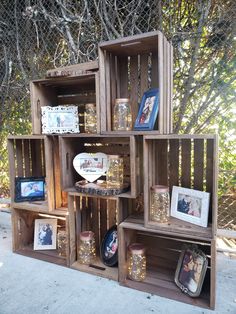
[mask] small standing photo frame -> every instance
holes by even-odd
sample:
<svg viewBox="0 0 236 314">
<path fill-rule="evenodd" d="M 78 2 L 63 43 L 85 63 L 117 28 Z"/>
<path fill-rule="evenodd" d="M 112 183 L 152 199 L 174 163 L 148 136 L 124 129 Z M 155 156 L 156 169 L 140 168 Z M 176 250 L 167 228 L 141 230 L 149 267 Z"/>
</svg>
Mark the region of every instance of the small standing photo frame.
<svg viewBox="0 0 236 314">
<path fill-rule="evenodd" d="M 16 177 L 15 180 L 15 197 L 14 201 L 17 202 L 22 202 L 29 201 L 31 202 L 36 201 L 45 200 L 45 177 Z"/>
<path fill-rule="evenodd" d="M 53 218 L 49 219 L 35 219 L 34 240 L 34 250 L 51 250 L 56 249 L 57 237 L 57 219 Z"/>
<path fill-rule="evenodd" d="M 76 106 L 57 106 L 53 107 L 49 106 L 43 106 L 42 108 L 41 106 L 42 118 L 42 133 L 45 134 L 52 134 L 57 133 L 55 134 L 72 133 L 79 133 L 79 126 L 78 107 Z"/>
<path fill-rule="evenodd" d="M 189 248 L 185 250 L 182 250 L 180 255 L 175 274 L 175 282 L 178 287 L 185 293 L 192 297 L 197 297 L 200 295 L 205 276 L 207 269 L 208 261 L 207 257 L 201 250 Z"/>
<path fill-rule="evenodd" d="M 207 227 L 208 223 L 209 205 L 210 197 L 210 193 L 186 188 L 173 186 L 172 192 L 171 205 L 171 216 L 179 219 L 185 221 L 198 225 L 202 227 Z"/>
<path fill-rule="evenodd" d="M 102 242 L 100 251 L 101 253 L 101 258 L 104 264 L 109 267 L 116 266 L 118 262 L 118 241 L 117 226 L 114 226 L 110 228 L 105 235 Z"/>
<path fill-rule="evenodd" d="M 139 109 L 138 115 L 135 122 L 134 129 L 135 130 L 153 130 L 155 122 L 157 117 L 159 104 L 159 90 L 157 89 L 151 89 L 147 91 L 143 95 Z"/>
</svg>

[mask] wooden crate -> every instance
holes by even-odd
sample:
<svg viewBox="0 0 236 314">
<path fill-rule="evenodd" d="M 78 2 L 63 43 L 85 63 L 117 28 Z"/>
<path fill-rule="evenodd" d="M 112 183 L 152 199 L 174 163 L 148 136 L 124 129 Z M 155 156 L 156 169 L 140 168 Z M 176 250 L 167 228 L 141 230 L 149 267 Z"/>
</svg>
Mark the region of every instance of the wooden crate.
<svg viewBox="0 0 236 314">
<path fill-rule="evenodd" d="M 85 103 L 96 103 L 97 119 L 97 133 L 100 133 L 100 116 L 99 93 L 99 75 L 97 71 L 93 73 L 87 73 L 75 76 L 65 77 L 59 77 L 36 80 L 30 83 L 31 95 L 32 126 L 33 134 L 42 134 L 41 119 L 41 106 L 48 106 L 71 105 L 78 106 L 80 132 L 84 133 L 84 119 Z"/>
<path fill-rule="evenodd" d="M 191 238 L 185 239 L 179 236 L 169 236 L 167 237 L 154 230 L 147 229 L 141 224 L 127 221 L 120 224 L 118 229 L 119 243 L 119 280 L 122 285 L 175 300 L 197 306 L 214 309 L 215 305 L 215 281 L 216 271 L 215 267 L 216 257 L 216 253 L 215 240 L 207 241 L 199 241 Z M 175 285 L 174 280 L 175 273 L 180 253 L 184 245 L 192 245 L 190 244 L 196 245 L 208 256 L 208 266 L 204 282 L 202 291 L 199 297 L 193 298 L 181 292 L 181 290 Z M 135 242 L 142 243 L 146 246 L 147 272 L 146 279 L 142 282 L 138 282 L 130 280 L 127 275 L 127 249 L 130 244 Z"/>
<path fill-rule="evenodd" d="M 30 136 L 8 136 L 8 143 L 9 166 L 10 178 L 10 190 L 13 207 L 28 209 L 44 210 L 45 212 L 59 210 L 67 211 L 67 193 L 63 192 L 62 191 L 60 183 L 61 172 L 59 158 L 59 148 L 58 137 L 54 136 L 32 135 Z M 30 177 L 32 176 L 45 176 L 46 180 L 46 200 L 42 201 L 28 202 L 14 203 L 15 195 L 15 177 Z"/>
<path fill-rule="evenodd" d="M 75 269 L 96 275 L 118 281 L 118 267 L 109 267 L 103 264 L 100 258 L 100 247 L 103 239 L 107 231 L 113 226 L 118 224 L 126 217 L 122 212 L 122 208 L 119 198 L 115 196 L 111 197 L 93 196 L 86 196 L 83 194 L 76 192 L 69 192 L 69 207 L 68 205 L 69 212 L 70 234 L 70 266 Z M 93 231 L 95 235 L 96 247 L 96 260 L 90 265 L 84 265 L 79 263 L 77 258 L 78 246 L 78 238 L 81 231 Z"/>
<path fill-rule="evenodd" d="M 69 231 L 68 216 L 65 212 L 60 214 L 55 215 L 45 214 L 43 211 L 25 210 L 14 207 L 12 207 L 12 230 L 13 248 L 13 252 L 24 255 L 30 257 L 65 266 L 69 266 Z M 59 255 L 58 250 L 33 250 L 34 237 L 34 233 L 35 219 L 42 219 L 44 218 L 48 219 L 53 218 L 57 218 L 57 230 L 61 229 L 66 230 L 68 240 L 67 245 L 66 253 L 66 257 Z"/>
<path fill-rule="evenodd" d="M 144 174 L 144 200 L 145 226 L 148 228 L 153 228 L 161 232 L 168 234 L 184 234 L 199 239 L 210 239 L 215 237 L 217 228 L 217 178 L 218 174 L 217 163 L 217 135 L 162 135 L 155 137 L 151 136 L 144 136 Z M 150 220 L 149 214 L 150 200 L 150 187 L 157 184 L 170 186 L 170 197 L 173 185 L 203 191 L 210 192 L 210 200 L 208 226 L 205 228 L 171 217 L 170 223 L 166 224 L 157 223 Z"/>
<path fill-rule="evenodd" d="M 155 133 L 170 133 L 172 130 L 172 93 L 173 85 L 172 81 L 173 73 L 172 65 L 173 53 L 171 45 L 160 31 L 155 31 L 147 33 L 105 42 L 99 44 L 99 60 L 100 82 L 101 125 L 101 129 L 102 133 L 112 131 L 112 120 L 114 104 L 116 98 L 130 98 L 133 120 L 135 122 L 143 93 L 150 88 L 159 88 L 159 111 L 156 125 L 154 126 Z M 149 133 L 152 131 L 134 131 L 129 134 Z"/>
<path fill-rule="evenodd" d="M 124 183 L 130 183 L 130 192 L 119 194 L 123 197 L 136 197 L 138 194 L 142 183 L 141 180 L 142 177 L 139 173 L 139 165 L 140 157 L 139 152 L 140 150 L 139 146 L 140 140 L 138 140 L 133 136 L 127 136 L 123 135 L 118 137 L 106 135 L 101 136 L 95 135 L 70 135 L 66 136 L 60 136 L 59 141 L 62 175 L 61 177 L 62 181 L 62 188 L 66 191 L 72 191 L 76 182 L 84 179 L 75 171 L 73 164 L 73 160 L 76 155 L 83 152 L 92 153 L 101 152 L 107 154 L 113 154 L 122 156 L 124 160 Z"/>
</svg>

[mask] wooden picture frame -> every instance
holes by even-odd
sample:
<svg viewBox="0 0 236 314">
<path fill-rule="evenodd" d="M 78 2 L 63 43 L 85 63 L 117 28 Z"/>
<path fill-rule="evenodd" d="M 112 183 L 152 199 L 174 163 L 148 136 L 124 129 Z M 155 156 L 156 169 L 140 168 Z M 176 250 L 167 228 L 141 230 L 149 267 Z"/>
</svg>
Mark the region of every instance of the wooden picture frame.
<svg viewBox="0 0 236 314">
<path fill-rule="evenodd" d="M 210 193 L 191 189 L 175 186 L 174 185 L 172 190 L 171 207 L 171 216 L 203 227 L 207 227 L 208 223 L 209 206 L 210 198 Z"/>
<path fill-rule="evenodd" d="M 142 98 L 137 117 L 135 122 L 134 129 L 135 130 L 153 130 L 155 122 L 157 117 L 159 104 L 159 90 L 156 88 L 149 90 L 145 92 Z"/>
<path fill-rule="evenodd" d="M 15 180 L 15 197 L 14 201 L 17 202 L 22 202 L 29 201 L 31 202 L 36 201 L 45 200 L 45 177 L 16 177 Z"/>
<path fill-rule="evenodd" d="M 175 282 L 178 287 L 185 293 L 192 297 L 198 297 L 201 292 L 207 268 L 208 262 L 207 256 L 200 250 L 196 248 L 188 248 L 181 251 L 175 274 Z"/>
<path fill-rule="evenodd" d="M 55 218 L 51 218 L 49 219 L 35 219 L 34 238 L 34 250 L 51 250 L 56 249 L 57 241 L 57 219 Z"/>
<path fill-rule="evenodd" d="M 79 133 L 79 124 L 78 107 L 76 106 L 57 106 L 53 107 L 49 106 L 43 106 L 41 107 L 42 119 L 42 133 L 45 134 L 52 134 L 54 133 L 58 134 L 71 133 Z"/>
</svg>

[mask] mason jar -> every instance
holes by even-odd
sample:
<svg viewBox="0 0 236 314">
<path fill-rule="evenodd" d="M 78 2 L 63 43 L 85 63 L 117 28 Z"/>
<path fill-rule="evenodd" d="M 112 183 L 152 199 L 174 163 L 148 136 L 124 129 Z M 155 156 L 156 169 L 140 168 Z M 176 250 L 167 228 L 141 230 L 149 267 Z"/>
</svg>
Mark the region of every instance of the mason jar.
<svg viewBox="0 0 236 314">
<path fill-rule="evenodd" d="M 123 186 L 124 174 L 124 170 L 123 159 L 121 156 L 117 155 L 108 155 L 108 169 L 106 175 L 106 183 L 108 188 L 119 188 Z"/>
<path fill-rule="evenodd" d="M 92 231 L 84 231 L 79 234 L 79 238 L 78 257 L 78 262 L 82 264 L 89 264 L 93 262 L 96 256 L 96 248 L 94 234 Z"/>
<path fill-rule="evenodd" d="M 92 103 L 90 103 L 85 105 L 84 123 L 85 127 L 85 133 L 97 133 L 97 119 L 96 108 L 96 104 Z"/>
<path fill-rule="evenodd" d="M 120 98 L 115 100 L 115 103 L 113 115 L 113 130 L 116 131 L 128 131 L 132 129 L 132 116 L 129 98 Z"/>
<path fill-rule="evenodd" d="M 145 248 L 143 244 L 139 243 L 134 243 L 129 245 L 128 250 L 128 277 L 132 280 L 139 281 L 143 281 L 146 277 L 146 261 Z"/>
<path fill-rule="evenodd" d="M 169 218 L 170 203 L 169 196 L 169 190 L 168 186 L 159 185 L 155 185 L 151 187 L 150 192 L 150 220 L 157 222 L 163 223 L 168 222 Z"/>
</svg>

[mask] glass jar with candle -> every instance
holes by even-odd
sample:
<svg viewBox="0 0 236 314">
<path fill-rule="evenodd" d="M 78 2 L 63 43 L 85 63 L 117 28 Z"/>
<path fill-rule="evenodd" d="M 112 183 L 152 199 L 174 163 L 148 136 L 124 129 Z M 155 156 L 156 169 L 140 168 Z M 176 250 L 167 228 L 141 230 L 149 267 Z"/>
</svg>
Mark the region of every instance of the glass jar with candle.
<svg viewBox="0 0 236 314">
<path fill-rule="evenodd" d="M 143 244 L 139 243 L 134 243 L 129 245 L 128 250 L 128 277 L 132 280 L 139 281 L 143 281 L 146 277 L 146 261 L 145 248 Z"/>
<path fill-rule="evenodd" d="M 155 185 L 151 187 L 150 204 L 150 220 L 162 223 L 168 222 L 169 218 L 169 210 L 170 206 L 169 195 L 169 190 L 168 186 L 159 185 Z"/>
<path fill-rule="evenodd" d="M 85 133 L 96 133 L 97 131 L 97 119 L 96 108 L 96 104 L 90 103 L 85 105 L 84 123 L 85 127 Z"/>
<path fill-rule="evenodd" d="M 84 264 L 89 264 L 93 262 L 96 256 L 96 248 L 94 234 L 92 231 L 84 231 L 79 234 L 79 240 L 78 255 L 78 259 L 79 263 Z"/>
<path fill-rule="evenodd" d="M 57 234 L 57 244 L 58 252 L 60 256 L 64 256 L 65 258 L 66 254 L 67 240 L 67 235 L 65 230 L 59 230 Z"/>
<path fill-rule="evenodd" d="M 132 129 L 132 116 L 131 109 L 130 105 L 129 98 L 120 98 L 115 100 L 114 112 L 113 119 L 113 130 L 116 131 L 120 130 L 123 131 L 127 131 Z"/>
<path fill-rule="evenodd" d="M 124 172 L 123 159 L 121 156 L 117 155 L 109 155 L 108 158 L 108 169 L 106 175 L 106 180 L 107 188 L 121 188 L 123 184 Z"/>
</svg>

